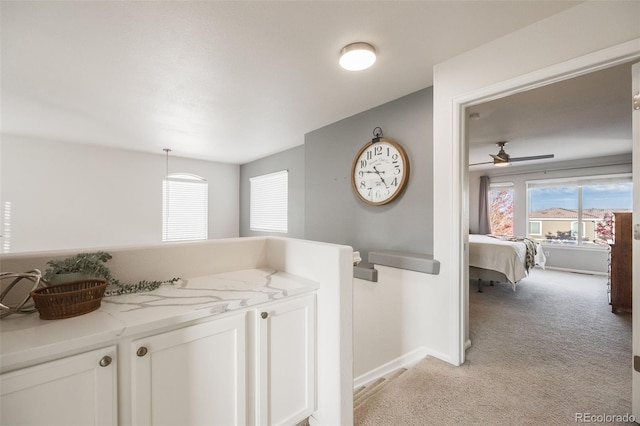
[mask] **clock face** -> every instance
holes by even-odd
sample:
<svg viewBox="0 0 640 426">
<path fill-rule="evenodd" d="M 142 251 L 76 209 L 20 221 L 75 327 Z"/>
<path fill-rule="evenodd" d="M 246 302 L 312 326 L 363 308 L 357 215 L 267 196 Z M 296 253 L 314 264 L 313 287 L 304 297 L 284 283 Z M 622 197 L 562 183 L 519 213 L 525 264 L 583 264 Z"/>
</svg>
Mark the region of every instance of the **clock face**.
<svg viewBox="0 0 640 426">
<path fill-rule="evenodd" d="M 352 168 L 352 187 L 361 200 L 370 205 L 380 205 L 388 203 L 397 197 L 403 190 L 407 182 L 409 173 L 409 163 L 406 154 L 400 145 L 390 140 L 382 138 L 378 141 L 364 145 L 356 156 Z"/>
</svg>

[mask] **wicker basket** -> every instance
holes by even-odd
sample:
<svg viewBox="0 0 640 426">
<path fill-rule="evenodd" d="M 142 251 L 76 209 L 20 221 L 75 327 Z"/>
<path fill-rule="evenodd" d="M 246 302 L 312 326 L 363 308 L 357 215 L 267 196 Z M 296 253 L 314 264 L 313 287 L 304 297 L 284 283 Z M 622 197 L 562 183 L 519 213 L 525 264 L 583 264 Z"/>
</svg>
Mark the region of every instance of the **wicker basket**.
<svg viewBox="0 0 640 426">
<path fill-rule="evenodd" d="M 88 280 L 76 281 L 68 283 L 44 287 L 33 291 L 30 293 L 35 303 L 35 307 L 39 312 L 40 318 L 45 320 L 69 318 L 85 314 L 95 310 L 99 308 L 107 286 L 106 280 L 88 279 Z"/>
</svg>

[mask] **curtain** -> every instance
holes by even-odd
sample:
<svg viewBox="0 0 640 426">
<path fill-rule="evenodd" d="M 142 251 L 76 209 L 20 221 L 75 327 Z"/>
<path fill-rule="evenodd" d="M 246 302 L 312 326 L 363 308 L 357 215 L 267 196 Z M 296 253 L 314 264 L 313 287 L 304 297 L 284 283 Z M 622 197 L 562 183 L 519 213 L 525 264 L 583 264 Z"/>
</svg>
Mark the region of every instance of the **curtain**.
<svg viewBox="0 0 640 426">
<path fill-rule="evenodd" d="M 485 175 L 480 177 L 479 202 L 479 234 L 490 234 L 491 232 L 489 217 L 488 193 L 490 184 L 490 177 Z"/>
</svg>

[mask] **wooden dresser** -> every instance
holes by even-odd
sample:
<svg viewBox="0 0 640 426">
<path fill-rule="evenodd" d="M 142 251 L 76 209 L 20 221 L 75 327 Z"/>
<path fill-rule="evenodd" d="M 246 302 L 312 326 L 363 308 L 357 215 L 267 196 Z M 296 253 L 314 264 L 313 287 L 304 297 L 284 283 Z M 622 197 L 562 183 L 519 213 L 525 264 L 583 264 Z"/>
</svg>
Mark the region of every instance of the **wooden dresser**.
<svg viewBox="0 0 640 426">
<path fill-rule="evenodd" d="M 610 303 L 612 308 L 612 312 L 624 311 L 631 312 L 632 308 L 632 213 L 628 212 L 619 212 L 614 214 L 614 244 L 611 244 L 610 277 Z"/>
</svg>

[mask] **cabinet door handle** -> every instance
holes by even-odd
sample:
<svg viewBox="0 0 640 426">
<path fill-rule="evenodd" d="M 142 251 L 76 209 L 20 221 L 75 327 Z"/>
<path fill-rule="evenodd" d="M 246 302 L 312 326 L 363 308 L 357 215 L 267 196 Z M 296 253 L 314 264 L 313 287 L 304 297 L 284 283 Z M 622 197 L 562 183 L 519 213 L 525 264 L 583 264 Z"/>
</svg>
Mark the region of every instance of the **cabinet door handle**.
<svg viewBox="0 0 640 426">
<path fill-rule="evenodd" d="M 138 348 L 137 352 L 136 353 L 138 357 L 143 357 L 147 354 L 148 350 L 145 346 Z"/>
<path fill-rule="evenodd" d="M 100 359 L 99 364 L 101 367 L 105 367 L 109 366 L 112 362 L 112 358 L 109 356 L 105 356 Z"/>
<path fill-rule="evenodd" d="M 268 312 L 262 312 L 261 315 L 262 319 L 264 319 L 268 318 L 268 314 L 269 316 Z"/>
</svg>

